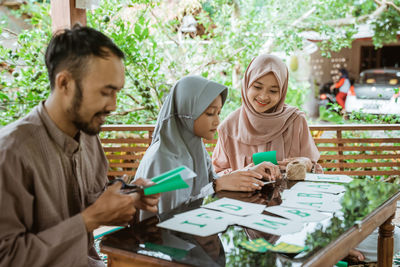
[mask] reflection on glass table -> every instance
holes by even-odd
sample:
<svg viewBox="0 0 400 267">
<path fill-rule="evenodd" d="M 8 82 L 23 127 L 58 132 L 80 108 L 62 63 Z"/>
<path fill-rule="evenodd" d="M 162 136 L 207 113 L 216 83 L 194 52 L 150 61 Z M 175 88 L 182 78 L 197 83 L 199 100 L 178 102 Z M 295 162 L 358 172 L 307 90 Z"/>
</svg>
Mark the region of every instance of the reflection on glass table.
<svg viewBox="0 0 400 267">
<path fill-rule="evenodd" d="M 235 225 L 228 227 L 224 232 L 205 237 L 201 237 L 185 233 L 163 229 L 156 226 L 159 222 L 167 220 L 177 214 L 198 208 L 203 205 L 225 197 L 270 206 L 280 205 L 282 201 L 282 191 L 291 187 L 297 182 L 288 182 L 283 180 L 276 184 L 264 186 L 262 190 L 254 193 L 234 192 L 222 192 L 187 203 L 170 212 L 152 218 L 104 237 L 101 243 L 101 251 L 109 255 L 108 266 L 127 266 L 123 264 L 148 264 L 152 266 L 260 266 L 332 266 L 347 255 L 349 250 L 354 247 L 367 237 L 375 228 L 380 226 L 379 262 L 380 266 L 391 266 L 391 261 L 393 254 L 393 226 L 391 222 L 396 209 L 396 202 L 400 196 L 399 189 L 397 185 L 367 180 L 356 180 L 346 185 L 346 190 L 340 201 L 341 209 L 334 213 L 323 213 L 328 215 L 323 221 L 306 223 L 300 232 L 278 236 Z M 264 253 L 252 252 L 238 245 L 243 241 L 252 240 L 262 237 L 271 244 L 277 244 L 281 242 L 307 247 L 307 250 L 297 254 L 289 254 L 277 253 L 268 251 Z"/>
</svg>

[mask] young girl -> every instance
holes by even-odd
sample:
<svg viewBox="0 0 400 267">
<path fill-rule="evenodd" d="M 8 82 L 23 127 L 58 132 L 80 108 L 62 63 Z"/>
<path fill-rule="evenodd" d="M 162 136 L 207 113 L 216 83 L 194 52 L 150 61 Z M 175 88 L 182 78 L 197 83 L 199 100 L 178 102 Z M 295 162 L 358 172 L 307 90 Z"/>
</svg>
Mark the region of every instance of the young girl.
<svg viewBox="0 0 400 267">
<path fill-rule="evenodd" d="M 222 123 L 218 130 L 218 141 L 213 154 L 213 164 L 217 173 L 226 173 L 243 168 L 252 163 L 252 154 L 259 152 L 277 150 L 277 159 L 281 165 L 285 165 L 294 157 L 305 157 L 311 162 L 310 166 L 318 171 L 323 171 L 317 163 L 320 155 L 310 133 L 306 120 L 305 114 L 297 109 L 284 103 L 288 86 L 288 69 L 282 60 L 275 56 L 269 55 L 260 55 L 253 59 L 245 72 L 242 89 L 242 106 L 227 117 Z"/>
<path fill-rule="evenodd" d="M 160 213 L 168 211 L 178 206 L 194 196 L 199 195 L 203 188 L 211 187 L 213 183 L 215 191 L 224 190 L 252 191 L 260 188 L 264 184 L 259 180 L 264 176 L 262 172 L 252 170 L 235 172 L 225 177 L 221 177 L 213 181 L 217 177 L 213 169 L 209 155 L 205 148 L 202 138 L 213 139 L 220 121 L 219 115 L 227 95 L 227 87 L 197 76 L 187 76 L 178 81 L 171 90 L 159 114 L 151 144 L 140 163 L 135 178 L 142 177 L 150 178 L 185 164 L 198 175 L 194 179 L 187 181 L 190 188 L 163 193 L 162 192 L 158 208 Z"/>
</svg>

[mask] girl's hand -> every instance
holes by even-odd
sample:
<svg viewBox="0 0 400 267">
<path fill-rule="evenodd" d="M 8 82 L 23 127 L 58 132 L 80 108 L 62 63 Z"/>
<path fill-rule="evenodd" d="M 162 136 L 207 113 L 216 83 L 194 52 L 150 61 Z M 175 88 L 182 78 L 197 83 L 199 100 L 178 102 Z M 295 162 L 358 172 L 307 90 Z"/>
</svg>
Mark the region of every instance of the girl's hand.
<svg viewBox="0 0 400 267">
<path fill-rule="evenodd" d="M 249 164 L 246 168 L 249 170 L 251 170 L 261 174 L 264 180 L 275 180 L 281 178 L 281 173 L 279 167 L 279 166 L 272 164 L 274 163 L 268 162 L 262 162 L 257 165 L 254 166 L 254 163 Z"/>
<path fill-rule="evenodd" d="M 264 184 L 263 182 L 258 179 L 263 179 L 262 175 L 252 170 L 248 170 L 246 171 L 236 171 L 229 174 L 216 179 L 216 192 L 223 190 L 232 191 L 247 191 L 247 192 L 251 191 L 260 190 Z"/>
</svg>

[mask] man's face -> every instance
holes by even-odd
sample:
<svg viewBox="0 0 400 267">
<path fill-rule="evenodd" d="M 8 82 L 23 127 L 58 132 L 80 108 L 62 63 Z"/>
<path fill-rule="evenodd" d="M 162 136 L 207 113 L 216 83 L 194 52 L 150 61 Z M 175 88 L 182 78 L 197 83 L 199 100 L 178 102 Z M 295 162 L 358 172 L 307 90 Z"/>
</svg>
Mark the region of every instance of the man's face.
<svg viewBox="0 0 400 267">
<path fill-rule="evenodd" d="M 80 81 L 75 81 L 75 92 L 67 111 L 69 118 L 76 128 L 90 135 L 95 135 L 99 133 L 107 115 L 116 109 L 116 103 L 117 93 L 121 90 L 124 85 L 124 66 L 122 60 L 114 55 L 105 58 L 93 57 L 87 62 L 87 68 Z"/>
</svg>

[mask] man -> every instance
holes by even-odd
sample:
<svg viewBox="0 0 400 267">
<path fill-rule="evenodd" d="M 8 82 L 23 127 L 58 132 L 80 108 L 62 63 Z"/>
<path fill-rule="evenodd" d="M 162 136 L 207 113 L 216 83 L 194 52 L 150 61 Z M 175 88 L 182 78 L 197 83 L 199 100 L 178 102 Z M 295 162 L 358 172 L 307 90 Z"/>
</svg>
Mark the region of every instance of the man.
<svg viewBox="0 0 400 267">
<path fill-rule="evenodd" d="M 0 130 L 0 266 L 104 266 L 94 249 L 92 231 L 101 225 L 125 225 L 131 221 L 137 209 L 143 209 L 156 212 L 159 195 L 145 197 L 140 194 L 123 195 L 119 191 L 122 183 L 116 183 L 103 190 L 107 182 L 108 163 L 97 135 L 108 114 L 116 109 L 116 96 L 124 85 L 124 77 L 123 52 L 107 37 L 92 28 L 76 26 L 71 30 L 67 30 L 53 37 L 46 51 L 45 57 L 51 88 L 51 94 L 48 99 L 37 106 L 25 117 L 5 127 Z M 142 179 L 138 184 L 147 184 Z"/>
</svg>

